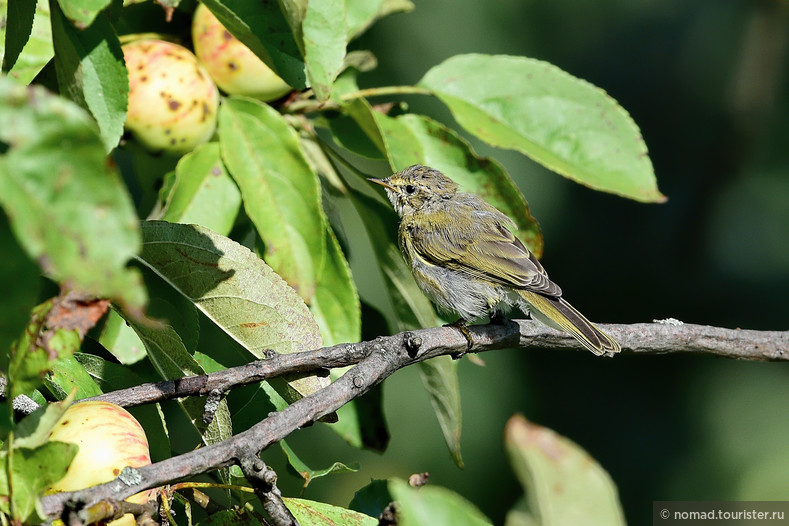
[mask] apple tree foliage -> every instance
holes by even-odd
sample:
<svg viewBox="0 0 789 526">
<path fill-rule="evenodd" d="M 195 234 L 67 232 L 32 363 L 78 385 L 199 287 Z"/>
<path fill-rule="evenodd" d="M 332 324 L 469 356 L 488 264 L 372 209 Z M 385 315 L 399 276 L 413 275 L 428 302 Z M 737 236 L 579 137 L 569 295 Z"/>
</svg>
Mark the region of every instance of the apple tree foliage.
<svg viewBox="0 0 789 526">
<path fill-rule="evenodd" d="M 465 137 L 472 136 L 493 146 L 520 152 L 556 173 L 594 189 L 645 202 L 662 201 L 641 133 L 626 111 L 604 91 L 545 62 L 521 56 L 457 55 L 429 69 L 414 85 L 358 87 L 357 77 L 376 65 L 374 51 L 360 50 L 354 40 L 380 18 L 415 8 L 409 0 L 203 0 L 225 26 L 293 89 L 285 97 L 269 102 L 223 94 L 214 137 L 183 155 L 148 151 L 124 132 L 130 84 L 121 46 L 136 34 L 152 33 L 190 48 L 189 28 L 194 1 L 48 0 L 0 0 L 0 292 L 0 361 L 8 397 L 0 416 L 4 444 L 0 457 L 0 512 L 22 521 L 36 522 L 36 500 L 45 487 L 64 474 L 74 447 L 46 441 L 47 431 L 64 409 L 50 403 L 73 395 L 78 399 L 145 382 L 207 373 L 264 356 L 266 348 L 286 353 L 361 340 L 363 302 L 381 314 L 390 332 L 439 325 L 442 321 L 415 284 L 396 248 L 396 217 L 381 194 L 364 180 L 420 163 L 438 168 L 515 219 L 519 238 L 539 256 L 543 237 L 523 197 L 504 167 L 476 154 Z M 600 524 L 623 524 L 615 487 L 605 471 L 575 443 L 515 416 L 505 431 L 505 445 L 525 496 L 507 516 L 511 524 Z M 346 508 L 289 497 L 285 501 L 302 524 L 373 524 L 388 502 L 396 500 L 401 524 L 487 524 L 491 522 L 463 497 L 441 487 L 414 488 L 394 477 L 362 487 Z M 420 364 L 421 374 L 452 458 L 462 466 L 460 408 L 456 364 L 447 357 Z M 344 406 L 330 427 L 354 447 L 385 448 L 387 435 L 379 398 L 371 395 Z M 178 406 L 204 444 L 216 443 L 255 423 L 224 400 L 209 425 L 201 420 L 203 400 L 179 400 Z M 272 409 L 324 386 L 330 378 L 308 377 L 260 387 L 247 397 Z M 52 313 L 67 292 L 111 300 L 111 308 L 84 326 Z M 159 459 L 185 448 L 168 430 L 169 413 L 156 406 L 141 415 Z M 402 95 L 433 97 L 448 107 L 460 129 L 409 111 L 401 102 Z M 352 467 L 312 470 L 284 443 L 289 463 L 307 480 Z M 9 401 L 23 395 L 42 407 L 21 421 Z M 225 508 L 213 520 L 255 520 L 246 508 Z M 349 260 L 367 256 L 362 268 L 372 279 L 352 275 Z M 244 484 L 232 469 L 216 474 L 218 481 Z"/>
</svg>

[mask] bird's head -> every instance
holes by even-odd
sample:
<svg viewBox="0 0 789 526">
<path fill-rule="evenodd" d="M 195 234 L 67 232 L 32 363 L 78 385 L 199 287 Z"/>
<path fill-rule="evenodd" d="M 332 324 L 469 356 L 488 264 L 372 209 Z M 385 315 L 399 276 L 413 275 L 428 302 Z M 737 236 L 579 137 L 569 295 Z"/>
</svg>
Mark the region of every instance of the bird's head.
<svg viewBox="0 0 789 526">
<path fill-rule="evenodd" d="M 387 195 L 394 208 L 401 217 L 419 210 L 427 204 L 437 199 L 446 199 L 456 194 L 459 185 L 439 171 L 422 165 L 413 165 L 384 179 L 369 178 L 368 180 L 382 186 L 386 189 Z"/>
</svg>

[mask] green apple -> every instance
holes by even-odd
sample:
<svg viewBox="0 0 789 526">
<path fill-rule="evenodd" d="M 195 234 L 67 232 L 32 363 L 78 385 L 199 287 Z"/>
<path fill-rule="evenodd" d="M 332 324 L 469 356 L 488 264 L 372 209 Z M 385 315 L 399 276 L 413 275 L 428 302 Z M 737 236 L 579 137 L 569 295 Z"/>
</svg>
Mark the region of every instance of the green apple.
<svg viewBox="0 0 789 526">
<path fill-rule="evenodd" d="M 78 444 L 79 449 L 65 476 L 48 488 L 47 493 L 79 490 L 113 480 L 119 475 L 125 466 L 137 468 L 151 464 L 148 442 L 143 428 L 131 414 L 120 406 L 111 403 L 98 401 L 87 401 L 70 406 L 55 426 L 49 436 L 49 440 Z M 144 491 L 128 498 L 129 502 L 144 503 L 155 496 L 155 489 Z M 117 526 L 134 523 L 133 516 L 128 514 L 110 524 Z"/>
<path fill-rule="evenodd" d="M 219 96 L 216 86 L 208 74 L 189 50 L 174 43 L 152 39 L 143 39 L 130 42 L 122 46 L 129 77 L 129 99 L 126 127 L 144 146 L 153 151 L 164 151 L 180 154 L 190 151 L 197 145 L 208 141 L 212 136 L 216 127 Z"/>
<path fill-rule="evenodd" d="M 277 99 L 288 93 L 292 89 L 249 49 L 228 31 L 205 5 L 199 4 L 194 14 L 192 26 L 192 36 L 195 53 L 218 86 L 225 92 L 232 95 L 244 95 L 264 101 L 269 101 Z"/>
</svg>

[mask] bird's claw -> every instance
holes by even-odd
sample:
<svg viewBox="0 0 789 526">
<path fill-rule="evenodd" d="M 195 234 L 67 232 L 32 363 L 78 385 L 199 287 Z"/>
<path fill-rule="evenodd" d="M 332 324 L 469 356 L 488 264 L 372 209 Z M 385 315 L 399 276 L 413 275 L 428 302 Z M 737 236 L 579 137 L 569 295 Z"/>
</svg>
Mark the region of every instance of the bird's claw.
<svg viewBox="0 0 789 526">
<path fill-rule="evenodd" d="M 467 353 L 471 351 L 473 344 L 473 340 L 470 332 L 467 327 L 466 320 L 460 319 L 455 322 L 444 325 L 446 327 L 452 327 L 456 329 L 463 335 L 467 342 L 467 347 L 465 351 L 456 353 L 451 355 L 453 359 L 458 359 Z"/>
</svg>

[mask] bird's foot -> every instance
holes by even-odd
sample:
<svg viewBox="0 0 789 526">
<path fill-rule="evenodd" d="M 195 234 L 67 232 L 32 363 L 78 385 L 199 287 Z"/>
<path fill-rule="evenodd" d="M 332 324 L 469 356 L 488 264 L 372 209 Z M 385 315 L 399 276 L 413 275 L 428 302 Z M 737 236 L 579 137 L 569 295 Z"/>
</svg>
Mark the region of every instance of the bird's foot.
<svg viewBox="0 0 789 526">
<path fill-rule="evenodd" d="M 458 330 L 465 338 L 467 342 L 467 346 L 466 351 L 456 353 L 451 355 L 453 359 L 458 359 L 467 353 L 471 351 L 473 344 L 473 340 L 470 332 L 467 327 L 467 322 L 461 318 L 455 322 L 444 325 L 446 327 L 452 327 Z"/>
</svg>

